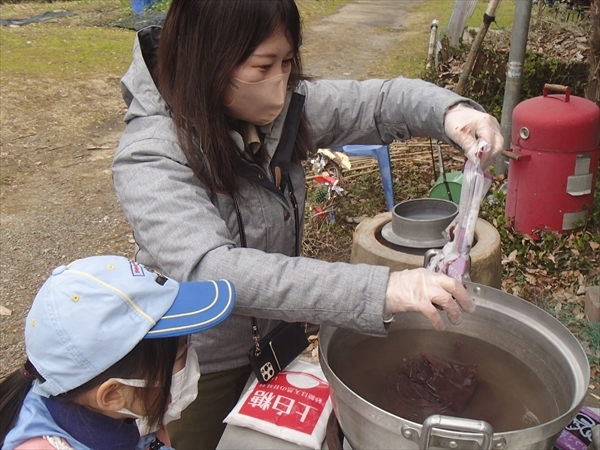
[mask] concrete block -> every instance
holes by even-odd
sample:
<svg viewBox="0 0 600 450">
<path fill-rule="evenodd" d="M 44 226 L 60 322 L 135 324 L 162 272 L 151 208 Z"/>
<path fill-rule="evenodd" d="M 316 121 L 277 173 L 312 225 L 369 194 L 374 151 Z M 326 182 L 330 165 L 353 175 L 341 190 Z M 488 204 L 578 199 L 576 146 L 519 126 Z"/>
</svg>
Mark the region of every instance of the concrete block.
<svg viewBox="0 0 600 450">
<path fill-rule="evenodd" d="M 586 288 L 585 300 L 585 312 L 590 322 L 600 322 L 600 286 L 590 286 Z"/>
</svg>

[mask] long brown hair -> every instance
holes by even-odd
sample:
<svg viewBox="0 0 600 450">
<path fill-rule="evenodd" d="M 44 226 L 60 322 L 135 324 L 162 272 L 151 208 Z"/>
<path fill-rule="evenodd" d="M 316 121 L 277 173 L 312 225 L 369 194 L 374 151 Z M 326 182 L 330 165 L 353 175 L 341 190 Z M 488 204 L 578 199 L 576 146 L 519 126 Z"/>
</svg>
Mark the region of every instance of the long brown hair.
<svg viewBox="0 0 600 450">
<path fill-rule="evenodd" d="M 293 0 L 173 0 L 164 22 L 159 43 L 157 67 L 158 87 L 163 97 L 170 106 L 181 144 L 189 165 L 197 176 L 211 189 L 235 192 L 237 187 L 234 171 L 237 150 L 230 134 L 232 124 L 222 103 L 221 95 L 227 84 L 230 73 L 238 65 L 250 57 L 253 51 L 281 25 L 286 31 L 292 44 L 294 54 L 289 84 L 294 87 L 303 77 L 299 50 L 301 43 L 301 26 L 299 12 Z M 308 127 L 304 116 L 296 140 L 293 159 L 306 159 L 310 143 Z"/>
<path fill-rule="evenodd" d="M 160 386 L 161 392 L 157 395 L 156 388 L 135 388 L 135 394 L 143 406 L 149 424 L 159 426 L 162 422 L 168 406 L 173 367 L 175 362 L 179 344 L 179 337 L 158 339 L 143 339 L 124 357 L 104 372 L 82 385 L 68 392 L 56 396 L 56 398 L 66 403 L 75 402 L 82 394 L 112 378 L 143 379 L 148 382 L 147 386 Z M 45 381 L 31 362 L 28 360 L 23 364 L 28 376 L 23 375 L 22 369 L 17 369 L 0 383 L 0 448 L 4 443 L 6 436 L 15 423 L 24 400 L 31 387 L 33 379 L 37 379 L 41 382 Z"/>
</svg>

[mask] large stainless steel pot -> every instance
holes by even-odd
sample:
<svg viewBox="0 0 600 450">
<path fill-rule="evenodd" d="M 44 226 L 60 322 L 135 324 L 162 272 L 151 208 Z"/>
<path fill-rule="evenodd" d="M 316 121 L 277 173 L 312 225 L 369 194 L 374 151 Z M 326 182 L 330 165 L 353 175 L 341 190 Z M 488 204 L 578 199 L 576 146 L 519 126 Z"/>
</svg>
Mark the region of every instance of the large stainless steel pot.
<svg viewBox="0 0 600 450">
<path fill-rule="evenodd" d="M 559 322 L 543 310 L 522 299 L 490 287 L 467 282 L 468 290 L 475 300 L 478 307 L 474 313 L 464 315 L 461 325 L 453 326 L 446 322 L 447 330 L 484 341 L 512 354 L 530 368 L 553 396 L 558 412 L 555 418 L 533 427 L 512 431 L 494 433 L 490 425 L 482 421 L 437 415 L 431 416 L 421 424 L 394 415 L 363 399 L 345 385 L 330 364 L 333 355 L 352 359 L 353 346 L 362 339 L 374 339 L 350 331 L 322 325 L 320 332 L 320 362 L 325 375 L 331 385 L 334 410 L 346 438 L 353 449 L 413 449 L 438 448 L 461 449 L 551 449 L 561 431 L 575 416 L 581 407 L 587 390 L 590 372 L 586 355 L 576 338 Z M 397 314 L 389 330 L 430 330 L 432 325 L 418 313 Z M 448 332 L 439 332 L 439 339 L 447 339 Z M 361 361 L 354 361 L 355 367 L 360 366 Z"/>
</svg>

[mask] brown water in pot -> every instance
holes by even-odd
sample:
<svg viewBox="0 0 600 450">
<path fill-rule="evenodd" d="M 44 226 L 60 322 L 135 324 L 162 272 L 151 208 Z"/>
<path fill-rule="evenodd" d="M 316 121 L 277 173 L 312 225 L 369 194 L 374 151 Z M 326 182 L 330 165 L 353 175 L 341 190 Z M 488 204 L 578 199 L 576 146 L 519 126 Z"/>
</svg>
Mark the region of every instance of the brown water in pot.
<svg viewBox="0 0 600 450">
<path fill-rule="evenodd" d="M 513 431 L 527 428 L 550 421 L 558 416 L 558 408 L 549 390 L 528 366 L 508 352 L 484 341 L 460 334 L 448 332 L 441 333 L 431 330 L 398 330 L 390 333 L 387 338 L 366 337 L 358 335 L 344 336 L 343 352 L 329 352 L 329 365 L 345 385 L 358 395 L 376 406 L 402 418 L 421 423 L 431 414 L 442 414 L 477 420 L 484 420 L 492 426 L 495 432 Z M 428 401 L 414 401 L 414 389 L 402 383 L 413 383 L 401 373 L 406 371 L 408 364 L 424 356 L 452 360 L 471 367 L 475 366 L 477 372 L 475 388 L 469 396 L 467 403 L 456 409 L 443 404 L 433 404 Z M 335 343 L 335 335 L 330 345 Z"/>
</svg>

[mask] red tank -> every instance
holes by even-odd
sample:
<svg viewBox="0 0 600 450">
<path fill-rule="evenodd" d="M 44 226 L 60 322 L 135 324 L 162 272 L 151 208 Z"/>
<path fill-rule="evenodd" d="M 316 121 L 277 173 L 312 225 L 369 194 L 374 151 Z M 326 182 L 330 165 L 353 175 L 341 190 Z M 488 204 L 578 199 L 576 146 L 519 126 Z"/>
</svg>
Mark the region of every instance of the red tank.
<svg viewBox="0 0 600 450">
<path fill-rule="evenodd" d="M 511 151 L 506 154 L 510 156 L 505 214 L 512 219 L 514 228 L 521 233 L 537 237 L 535 230 L 551 229 L 562 232 L 584 225 L 592 210 L 595 185 L 597 179 L 600 149 L 600 108 L 593 102 L 583 98 L 570 95 L 570 88 L 561 86 L 545 85 L 542 96 L 523 101 L 514 108 L 512 121 Z M 559 89 L 565 93 L 548 95 L 548 88 Z"/>
</svg>

